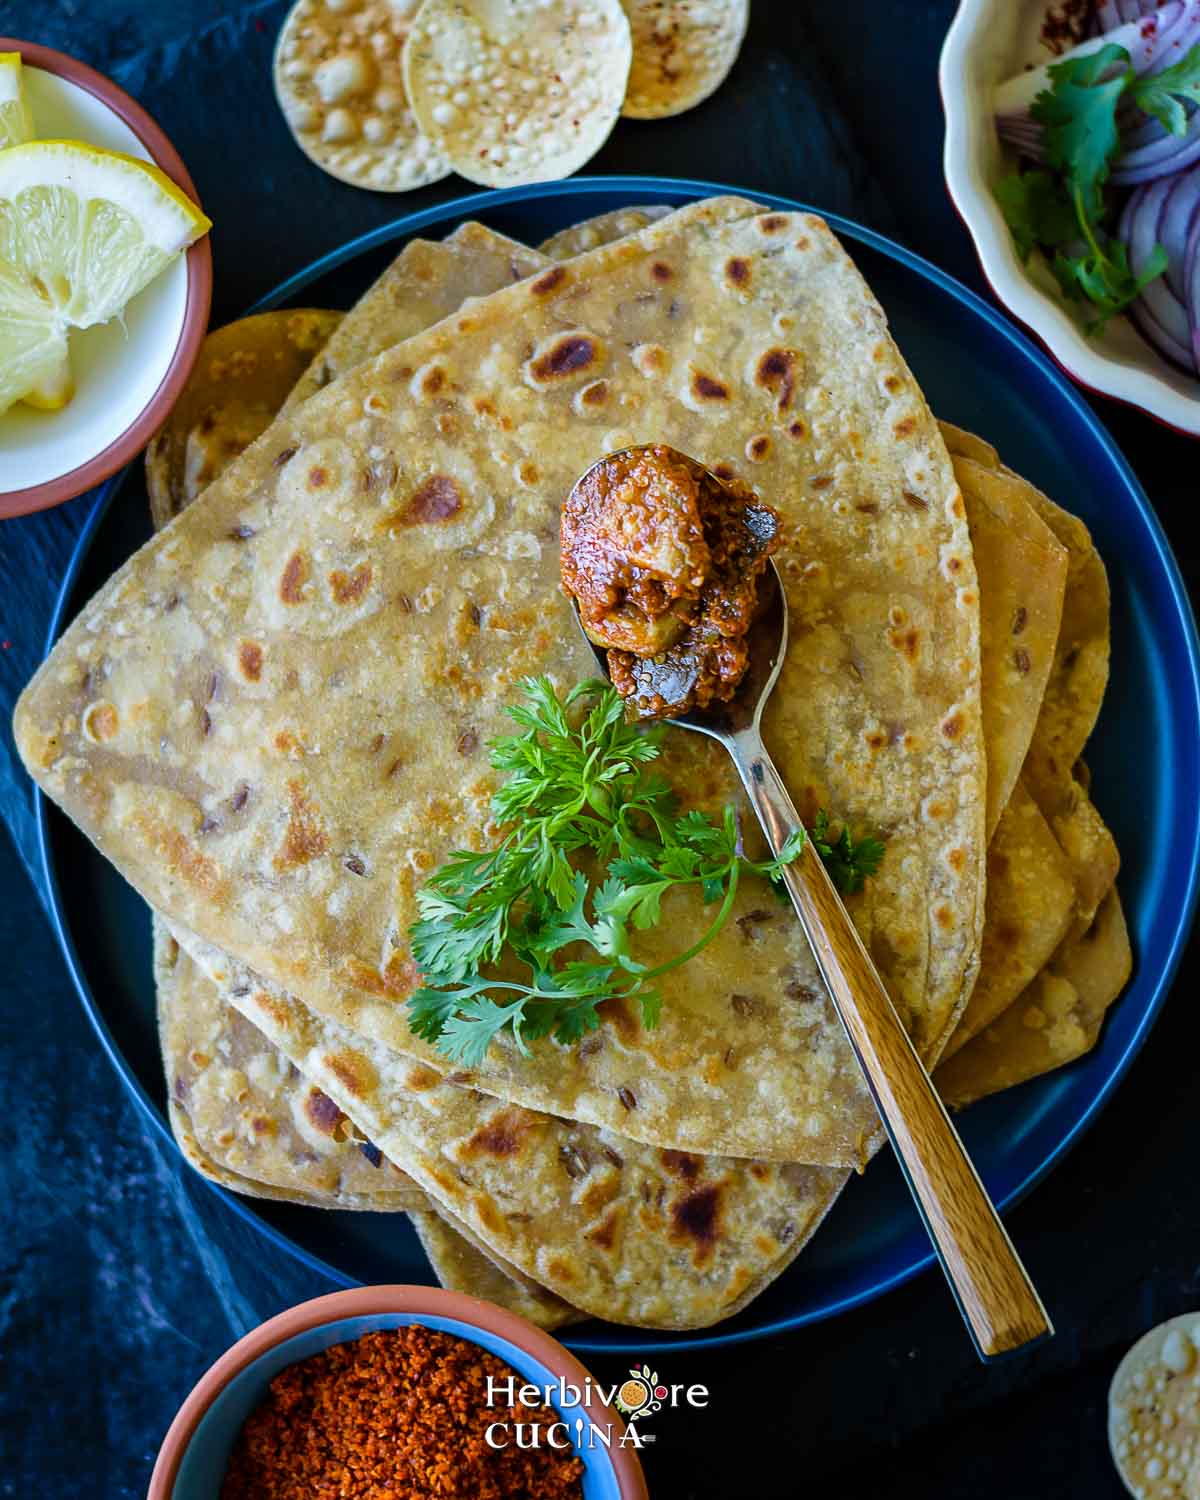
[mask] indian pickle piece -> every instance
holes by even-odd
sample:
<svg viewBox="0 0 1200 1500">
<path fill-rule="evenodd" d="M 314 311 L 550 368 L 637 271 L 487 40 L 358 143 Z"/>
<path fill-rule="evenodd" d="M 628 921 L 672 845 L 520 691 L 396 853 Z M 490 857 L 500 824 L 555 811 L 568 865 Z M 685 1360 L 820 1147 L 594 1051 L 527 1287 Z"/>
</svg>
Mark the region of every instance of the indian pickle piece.
<svg viewBox="0 0 1200 1500">
<path fill-rule="evenodd" d="M 733 697 L 750 663 L 746 637 L 758 605 L 758 582 L 777 543 L 780 515 L 739 482 L 724 483 L 671 447 L 654 445 L 611 454 L 589 471 L 564 503 L 561 533 L 561 569 L 564 588 L 576 598 L 585 632 L 595 644 L 607 650 L 610 676 L 632 719 L 672 717 Z"/>
</svg>

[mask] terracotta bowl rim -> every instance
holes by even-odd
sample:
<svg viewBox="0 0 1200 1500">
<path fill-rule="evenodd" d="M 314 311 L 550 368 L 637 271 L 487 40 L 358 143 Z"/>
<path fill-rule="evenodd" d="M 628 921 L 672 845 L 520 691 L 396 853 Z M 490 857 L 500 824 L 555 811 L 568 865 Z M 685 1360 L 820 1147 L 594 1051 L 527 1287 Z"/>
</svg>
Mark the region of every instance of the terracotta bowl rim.
<svg viewBox="0 0 1200 1500">
<path fill-rule="evenodd" d="M 81 494 L 111 476 L 143 448 L 167 416 L 191 372 L 207 327 L 212 291 L 212 253 L 207 233 L 187 251 L 187 290 L 183 321 L 172 359 L 158 387 L 135 421 L 103 450 L 69 472 L 42 483 L 12 491 L 0 491 L 0 519 L 6 519 L 53 507 Z M 200 203 L 193 181 L 173 145 L 159 126 L 131 96 L 94 69 L 59 51 L 12 37 L 0 36 L 0 51 L 16 51 L 30 65 L 64 78 L 99 99 L 132 130 L 157 165 L 195 202 Z"/>
<path fill-rule="evenodd" d="M 277 1345 L 301 1333 L 350 1318 L 396 1313 L 447 1317 L 495 1335 L 539 1361 L 555 1376 L 580 1385 L 590 1377 L 586 1367 L 556 1339 L 516 1314 L 466 1294 L 423 1285 L 387 1284 L 339 1291 L 305 1301 L 267 1320 L 240 1339 L 204 1373 L 184 1402 L 164 1437 L 150 1481 L 147 1500 L 169 1500 L 185 1453 L 203 1417 L 232 1379 Z M 615 1446 L 607 1450 L 622 1500 L 649 1500 L 645 1479 L 635 1449 Z M 612 1425 L 615 1437 L 625 1432 L 625 1425 L 617 1413 L 594 1395 L 580 1404 L 595 1423 Z"/>
</svg>

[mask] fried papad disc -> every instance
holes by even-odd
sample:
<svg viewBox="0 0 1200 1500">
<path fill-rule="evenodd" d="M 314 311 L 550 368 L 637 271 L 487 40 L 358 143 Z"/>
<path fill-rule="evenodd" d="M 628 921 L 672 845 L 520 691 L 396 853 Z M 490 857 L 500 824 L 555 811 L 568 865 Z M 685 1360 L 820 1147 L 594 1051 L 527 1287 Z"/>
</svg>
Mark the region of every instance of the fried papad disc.
<svg viewBox="0 0 1200 1500">
<path fill-rule="evenodd" d="M 701 103 L 719 87 L 734 65 L 744 38 L 749 18 L 749 0 L 621 0 L 632 27 L 633 56 L 622 114 L 635 119 L 655 119 L 679 114 Z"/>
<path fill-rule="evenodd" d="M 1146 1333 L 1125 1356 L 1115 1373 L 1109 1392 L 1108 1431 L 1113 1459 L 1129 1492 L 1140 1500 L 1196 1500 L 1200 1495 L 1200 1311 L 1172 1318 Z"/>
<path fill-rule="evenodd" d="M 319 309 L 277 310 L 244 318 L 208 334 L 192 372 L 168 419 L 146 449 L 146 478 L 152 518 L 158 530 L 201 492 L 223 468 L 259 437 L 277 414 L 291 390 L 340 323 L 343 314 Z"/>
<path fill-rule="evenodd" d="M 644 228 L 674 211 L 670 205 L 644 205 L 608 211 L 562 229 L 538 246 L 540 253 L 554 260 L 563 261 Z"/>
<path fill-rule="evenodd" d="M 957 1108 L 1061 1067 L 1094 1047 L 1107 1008 L 1120 993 L 1131 973 L 1132 957 L 1125 921 L 1115 886 L 1103 900 L 1089 929 L 1081 935 L 1069 937 L 1049 964 L 1006 1012 L 936 1070 L 935 1081 L 946 1102 Z"/>
<path fill-rule="evenodd" d="M 943 1063 L 1013 1004 L 1058 949 L 1071 928 L 1075 910 L 1076 889 L 1073 868 L 1034 801 L 1019 781 L 988 847 L 988 881 L 980 973 L 970 999 L 941 1059 Z"/>
<path fill-rule="evenodd" d="M 403 54 L 417 0 L 298 0 L 280 30 L 273 65 L 276 98 L 297 144 L 318 167 L 353 186 L 384 192 L 403 192 L 433 183 L 450 173 L 450 164 L 418 126 L 405 90 Z"/>
<path fill-rule="evenodd" d="M 570 177 L 600 149 L 620 114 L 632 55 L 629 24 L 618 0 L 557 0 L 549 6 L 540 0 L 425 0 L 414 21 L 405 53 L 405 84 L 420 127 L 463 177 L 488 186 L 498 187 Z"/>
</svg>

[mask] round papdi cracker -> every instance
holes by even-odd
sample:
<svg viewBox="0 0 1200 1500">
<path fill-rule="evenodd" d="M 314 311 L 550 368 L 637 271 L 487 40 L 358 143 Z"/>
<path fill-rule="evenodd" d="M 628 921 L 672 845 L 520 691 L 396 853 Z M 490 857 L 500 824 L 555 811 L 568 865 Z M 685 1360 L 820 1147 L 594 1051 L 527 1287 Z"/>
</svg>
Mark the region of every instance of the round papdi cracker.
<svg viewBox="0 0 1200 1500">
<path fill-rule="evenodd" d="M 1196 1500 L 1200 1495 L 1200 1316 L 1199 1312 L 1172 1318 L 1145 1334 L 1128 1352 L 1115 1373 L 1109 1393 L 1109 1438 L 1113 1459 L 1128 1490 L 1139 1500 Z"/>
<path fill-rule="evenodd" d="M 403 52 L 417 0 L 299 0 L 283 23 L 275 53 L 274 78 L 277 99 L 298 146 L 322 169 L 350 185 L 386 192 L 401 192 L 426 185 L 449 175 L 450 164 L 418 127 L 404 84 Z"/>
<path fill-rule="evenodd" d="M 677 115 L 699 104 L 719 87 L 737 59 L 748 24 L 749 0 L 621 0 L 631 25 L 634 53 L 622 113 L 629 118 L 648 119 Z"/>
<path fill-rule="evenodd" d="M 632 54 L 630 27 L 618 0 L 425 0 L 416 16 L 405 52 L 405 80 L 419 124 L 462 176 L 480 184 L 499 187 L 566 177 L 584 165 L 603 145 L 621 111 Z"/>
</svg>

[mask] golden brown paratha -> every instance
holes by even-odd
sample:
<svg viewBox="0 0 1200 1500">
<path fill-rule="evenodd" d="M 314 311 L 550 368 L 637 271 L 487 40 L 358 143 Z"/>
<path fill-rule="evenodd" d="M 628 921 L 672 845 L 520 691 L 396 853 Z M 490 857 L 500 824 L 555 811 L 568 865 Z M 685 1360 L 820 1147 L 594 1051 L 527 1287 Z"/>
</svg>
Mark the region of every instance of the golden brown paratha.
<svg viewBox="0 0 1200 1500">
<path fill-rule="evenodd" d="M 947 1102 L 957 1107 L 1055 1070 L 1089 1051 L 1097 1040 L 1105 1012 L 1126 985 L 1133 963 L 1125 921 L 1115 886 L 1102 901 L 1090 927 L 1080 936 L 1070 936 L 1053 959 L 1012 1006 L 937 1070 L 937 1086 Z"/>
<path fill-rule="evenodd" d="M 1098 717 L 1108 678 L 1110 647 L 1110 601 L 1106 572 L 1085 525 L 1031 486 L 1009 474 L 1020 485 L 1070 554 L 1062 622 L 1042 707 L 1024 767 L 1025 782 L 1072 863 L 1076 877 L 1077 935 L 1087 930 L 1103 898 L 1112 886 L 1119 868 L 1119 855 L 1114 840 L 1091 802 L 1077 765 Z"/>
<path fill-rule="evenodd" d="M 941 1063 L 1008 1008 L 1051 958 L 1070 930 L 1075 912 L 1074 870 L 1035 803 L 1019 781 L 988 848 L 988 886 L 980 974 L 967 1006 L 943 1054 Z"/>
<path fill-rule="evenodd" d="M 261 982 L 217 950 L 180 930 L 175 934 L 217 987 L 223 1000 L 240 1011 L 310 1080 L 318 1086 L 475 1241 L 580 1310 L 611 1321 L 663 1328 L 702 1327 L 734 1315 L 785 1270 L 818 1226 L 847 1179 L 846 1171 L 693 1154 L 650 1147 L 610 1131 L 524 1109 L 445 1080 L 435 1071 L 313 1014 L 292 997 Z"/>
<path fill-rule="evenodd" d="M 1061 625 L 1069 553 L 1012 482 L 957 454 L 953 459 L 955 473 L 964 495 L 981 594 L 982 714 L 988 757 L 986 832 L 990 841 L 1010 799 L 1028 751 L 1047 686 Z"/>
<path fill-rule="evenodd" d="M 155 917 L 155 962 L 161 1036 L 169 1089 L 169 1119 L 184 1158 L 205 1177 L 240 1195 L 319 1208 L 393 1213 L 407 1210 L 441 1285 L 498 1303 L 543 1327 L 554 1329 L 583 1315 L 473 1243 L 432 1209 L 425 1194 L 357 1132 L 337 1106 L 303 1077 L 241 1013 L 221 1001 L 218 992 Z"/>
<path fill-rule="evenodd" d="M 1097 717 L 1107 679 L 1109 612 L 1107 578 L 1085 526 L 999 462 L 997 451 L 983 440 L 943 422 L 942 427 L 965 493 L 975 492 L 1006 525 L 994 533 L 1002 546 L 977 551 L 983 598 L 985 725 L 990 769 L 1023 756 L 1021 784 L 1002 817 L 990 850 L 981 976 L 943 1058 L 943 1062 L 1012 1005 L 1055 948 L 1070 934 L 1079 937 L 1091 927 L 1098 905 L 1113 883 L 1119 865 L 1114 841 L 1088 798 L 1087 771 L 1078 757 Z M 1032 606 L 1036 594 L 1026 578 L 1031 566 L 1051 570 L 1032 550 L 1023 551 L 1031 512 L 1054 534 L 1067 566 L 1061 584 L 1061 620 L 1056 639 L 1048 635 L 1049 611 Z M 1003 576 L 1005 552 L 1014 572 L 1017 638 L 1037 643 L 1029 652 L 1030 672 L 1019 679 L 997 672 L 987 643 L 1008 634 L 1003 590 L 989 581 Z M 1004 544 L 1014 531 L 1024 534 L 1013 549 Z M 1030 729 L 1029 712 L 1036 705 L 1037 719 Z M 1048 648 L 1054 656 L 1047 671 Z"/>
<path fill-rule="evenodd" d="M 320 1201 L 328 1206 L 392 1210 L 424 1206 L 426 1196 L 356 1129 L 332 1100 L 294 1068 L 246 1018 L 223 1004 L 216 990 L 155 917 L 154 960 L 160 1038 L 174 1125 L 184 1120 L 197 1150 L 234 1176 L 267 1185 L 295 1201 Z"/>
<path fill-rule="evenodd" d="M 207 335 L 186 385 L 167 420 L 146 449 L 146 476 L 151 515 L 158 530 L 197 496 L 226 466 L 267 429 L 292 389 L 341 321 L 341 313 L 309 309 L 286 309 L 248 316 Z"/>
<path fill-rule="evenodd" d="M 448 1290 L 460 1292 L 492 1302 L 518 1314 L 539 1327 L 551 1330 L 584 1320 L 584 1315 L 511 1267 L 505 1267 L 433 1209 L 410 1211 L 409 1217 L 440 1284 Z"/>
<path fill-rule="evenodd" d="M 827 227 L 811 216 L 762 213 L 740 200 L 712 200 L 503 292 L 359 368 L 277 424 L 173 528 L 129 562 L 69 632 L 22 700 L 18 739 L 33 771 L 150 899 L 337 1023 L 441 1069 L 446 1060 L 412 1042 L 401 1001 L 415 979 L 403 943 L 418 882 L 453 847 L 485 838 L 491 777 L 481 751 L 523 671 L 547 669 L 565 685 L 591 669 L 555 584 L 552 539 L 564 488 L 601 451 L 664 432 L 706 462 L 747 476 L 786 511 L 783 562 L 795 635 L 765 732 L 800 802 L 888 836 L 889 855 L 854 913 L 925 1055 L 935 1053 L 965 1000 L 977 966 L 983 861 L 978 602 L 963 503 L 935 426 L 870 294 Z M 873 1108 L 795 928 L 756 943 L 744 935 L 769 894 L 748 888 L 735 925 L 667 991 L 662 1027 L 648 1036 L 631 1016 L 609 1016 L 593 1050 L 495 1048 L 471 1081 L 490 1092 L 674 1146 L 839 1163 L 863 1159 L 875 1127 Z M 712 749 L 674 735 L 668 764 L 677 782 L 711 805 L 736 796 L 729 769 Z M 695 929 L 702 915 L 681 899 L 657 937 Z M 749 1005 L 734 1006 L 727 979 L 740 958 Z"/>
<path fill-rule="evenodd" d="M 551 1330 L 582 1319 L 583 1315 L 512 1269 L 506 1271 L 493 1256 L 486 1255 L 430 1208 L 410 1209 L 407 1213 L 440 1284 L 450 1290 L 465 1292 L 517 1313 L 539 1327 Z M 316 1208 L 358 1209 L 365 1211 L 393 1210 L 385 1194 L 377 1193 L 360 1200 L 345 1196 L 334 1202 L 321 1193 L 308 1193 L 296 1186 L 282 1187 L 239 1175 L 205 1153 L 192 1130 L 186 1112 L 172 1100 L 169 1110 L 173 1132 L 185 1159 L 200 1174 L 220 1186 L 243 1196 Z"/>
<path fill-rule="evenodd" d="M 544 259 L 534 250 L 469 220 L 441 241 L 410 240 L 352 309 L 321 351 L 278 404 L 296 408 L 318 390 L 367 359 L 457 312 L 465 303 L 527 277 L 544 266 Z"/>
<path fill-rule="evenodd" d="M 564 261 L 635 232 L 667 216 L 672 210 L 669 205 L 634 206 L 608 211 L 567 227 L 551 236 L 538 247 L 541 254 L 555 261 Z"/>
</svg>

